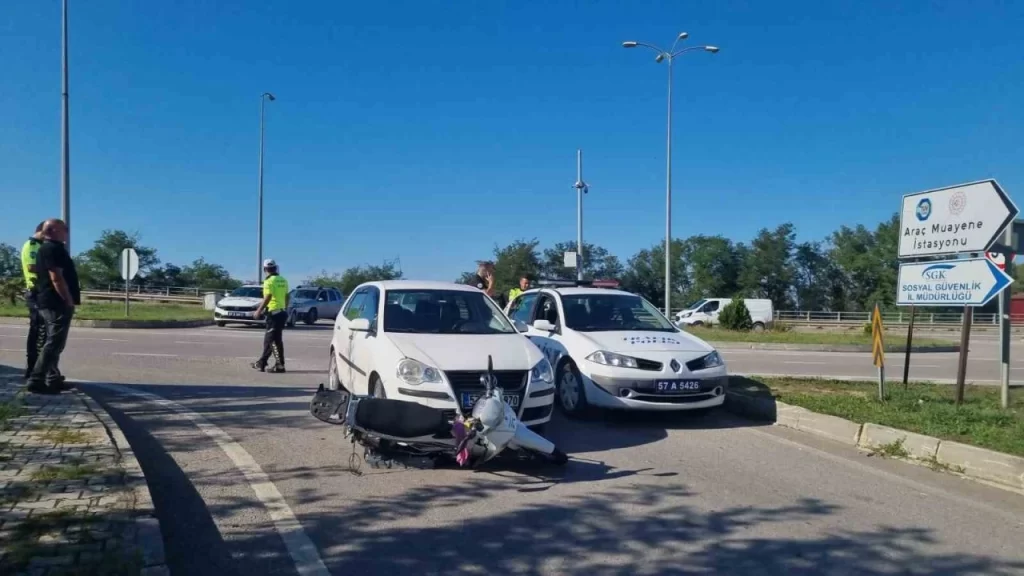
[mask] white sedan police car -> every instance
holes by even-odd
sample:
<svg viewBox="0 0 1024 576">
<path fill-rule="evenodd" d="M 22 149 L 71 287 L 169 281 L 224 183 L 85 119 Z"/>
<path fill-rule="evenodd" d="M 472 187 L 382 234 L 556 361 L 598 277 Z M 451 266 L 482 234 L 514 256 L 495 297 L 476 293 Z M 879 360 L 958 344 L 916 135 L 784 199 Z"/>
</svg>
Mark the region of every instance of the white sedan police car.
<svg viewBox="0 0 1024 576">
<path fill-rule="evenodd" d="M 640 296 L 620 290 L 579 286 L 527 290 L 510 303 L 506 311 L 517 327 L 542 349 L 554 368 L 559 407 L 569 416 L 580 416 L 591 407 L 617 409 L 668 410 L 690 410 L 716 407 L 724 404 L 728 382 L 727 367 L 717 351 L 706 342 L 677 328 L 658 310 Z"/>
<path fill-rule="evenodd" d="M 468 413 L 485 388 L 481 380 L 487 369 L 489 355 L 492 359 L 495 375 L 508 403 L 524 424 L 536 429 L 550 421 L 554 400 L 553 370 L 545 356 L 530 340 L 519 333 L 493 301 L 477 288 L 459 284 L 397 280 L 365 283 L 354 290 L 335 321 L 331 344 L 328 380 L 330 389 L 344 388 L 357 395 L 369 395 L 415 402 L 448 411 L 452 418 L 457 410 Z"/>
</svg>

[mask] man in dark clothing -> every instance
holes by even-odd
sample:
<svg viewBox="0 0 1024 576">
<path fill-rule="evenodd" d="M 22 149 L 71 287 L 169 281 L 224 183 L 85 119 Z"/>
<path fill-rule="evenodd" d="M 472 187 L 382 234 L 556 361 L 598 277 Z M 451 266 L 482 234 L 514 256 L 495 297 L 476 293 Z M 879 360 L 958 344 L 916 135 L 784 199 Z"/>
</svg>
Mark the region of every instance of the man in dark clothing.
<svg viewBox="0 0 1024 576">
<path fill-rule="evenodd" d="M 45 341 L 28 381 L 28 391 L 41 394 L 59 394 L 63 386 L 58 370 L 60 356 L 65 348 L 75 306 L 80 305 L 80 288 L 76 269 L 73 261 L 65 246 L 68 232 L 66 224 L 57 218 L 44 222 L 42 234 L 44 240 L 38 251 L 36 266 L 37 273 L 36 298 L 39 313 L 44 324 Z"/>
<path fill-rule="evenodd" d="M 25 378 L 29 377 L 38 357 L 39 351 L 42 347 L 43 335 L 41 318 L 36 305 L 36 283 L 37 275 L 36 264 L 38 249 L 42 242 L 42 236 L 43 222 L 40 222 L 35 231 L 34 235 L 29 238 L 22 247 L 21 258 L 23 276 L 25 284 L 25 299 L 29 314 L 29 330 L 26 345 L 26 362 Z"/>
</svg>

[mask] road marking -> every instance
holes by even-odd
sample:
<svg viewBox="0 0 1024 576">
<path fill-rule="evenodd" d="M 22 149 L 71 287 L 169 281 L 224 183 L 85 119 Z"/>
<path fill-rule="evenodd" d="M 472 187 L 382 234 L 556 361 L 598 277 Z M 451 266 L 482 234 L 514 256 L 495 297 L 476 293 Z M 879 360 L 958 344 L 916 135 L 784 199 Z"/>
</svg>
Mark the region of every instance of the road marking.
<svg viewBox="0 0 1024 576">
<path fill-rule="evenodd" d="M 89 385 L 105 389 L 116 393 L 143 398 L 186 418 L 217 444 L 247 480 L 250 487 L 265 508 L 291 557 L 298 574 L 305 576 L 331 576 L 315 546 L 276 487 L 252 456 L 225 432 L 202 416 L 175 402 L 154 394 L 118 385 L 102 383 L 90 383 Z"/>
<path fill-rule="evenodd" d="M 119 352 L 112 352 L 111 355 L 122 356 L 129 356 L 152 357 L 179 357 L 178 355 L 172 354 L 148 353 L 141 353 Z"/>
<path fill-rule="evenodd" d="M 812 361 L 783 361 L 784 364 L 799 364 L 818 365 L 822 365 L 826 362 Z"/>
</svg>

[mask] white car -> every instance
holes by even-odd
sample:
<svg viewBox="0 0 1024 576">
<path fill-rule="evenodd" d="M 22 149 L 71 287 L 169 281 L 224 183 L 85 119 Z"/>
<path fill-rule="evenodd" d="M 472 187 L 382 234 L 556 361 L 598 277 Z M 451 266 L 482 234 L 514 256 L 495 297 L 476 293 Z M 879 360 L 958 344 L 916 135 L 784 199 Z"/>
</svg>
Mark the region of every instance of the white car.
<svg viewBox="0 0 1024 576">
<path fill-rule="evenodd" d="M 288 320 L 288 326 L 294 326 L 299 319 L 309 326 L 315 324 L 319 318 L 324 318 L 334 320 L 340 312 L 345 297 L 337 288 L 331 287 L 305 286 L 298 286 L 289 293 Z"/>
<path fill-rule="evenodd" d="M 214 310 L 214 319 L 217 326 L 222 327 L 229 323 L 246 324 L 265 324 L 265 318 L 255 319 L 253 315 L 263 298 L 263 289 L 261 285 L 246 285 L 235 289 L 217 303 Z"/>
<path fill-rule="evenodd" d="M 706 342 L 677 328 L 658 310 L 640 296 L 620 290 L 573 286 L 535 289 L 524 292 L 508 305 L 507 313 L 519 329 L 541 348 L 554 368 L 559 407 L 569 416 L 582 416 L 591 406 L 610 409 L 687 410 L 712 408 L 724 404 L 728 384 L 727 368 L 719 353 Z"/>
<path fill-rule="evenodd" d="M 518 331 L 492 300 L 475 287 L 443 282 L 397 281 L 362 283 L 349 297 L 335 322 L 330 352 L 329 388 L 344 388 L 357 395 L 368 395 L 410 401 L 440 409 L 467 414 L 485 387 L 481 380 L 487 369 L 488 355 L 492 358 L 495 375 L 509 405 L 514 408 L 525 425 L 538 430 L 550 420 L 554 401 L 554 377 L 551 365 L 539 349 Z"/>
</svg>

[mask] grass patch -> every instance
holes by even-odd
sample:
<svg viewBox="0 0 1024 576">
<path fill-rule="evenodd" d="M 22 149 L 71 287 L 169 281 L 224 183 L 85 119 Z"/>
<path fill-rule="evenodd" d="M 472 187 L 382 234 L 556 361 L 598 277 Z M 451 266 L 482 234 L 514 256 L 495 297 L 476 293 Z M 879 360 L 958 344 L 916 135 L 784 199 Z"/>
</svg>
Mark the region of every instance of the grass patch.
<svg viewBox="0 0 1024 576">
<path fill-rule="evenodd" d="M 66 428 L 59 428 L 55 427 L 47 430 L 40 437 L 55 444 L 88 444 L 91 437 L 87 434 L 80 431 L 71 430 Z"/>
<path fill-rule="evenodd" d="M 877 401 L 877 383 L 793 378 L 732 377 L 731 391 L 754 396 L 772 396 L 781 401 L 817 412 L 836 416 L 860 423 L 869 422 L 1024 457 L 1024 391 L 1014 390 L 1009 410 L 1001 410 L 998 386 L 967 386 L 964 404 L 958 407 L 954 404 L 955 390 L 953 386 L 911 382 L 905 391 L 901 383 L 887 383 L 888 399 L 884 402 Z"/>
<path fill-rule="evenodd" d="M 75 480 L 89 478 L 100 473 L 100 468 L 90 464 L 73 463 L 73 464 L 58 466 L 45 466 L 36 471 L 31 474 L 31 479 L 35 481 L 44 482 L 48 482 L 60 480 Z"/>
<path fill-rule="evenodd" d="M 4 401 L 0 403 L 0 424 L 5 424 L 8 420 L 22 416 L 26 413 L 24 409 L 18 401 Z"/>
<path fill-rule="evenodd" d="M 719 328 L 707 328 L 685 327 L 685 331 L 709 342 L 777 343 L 784 344 L 848 345 L 863 345 L 870 346 L 872 341 L 870 336 L 860 333 L 811 332 L 789 331 L 741 332 L 727 330 Z M 914 347 L 927 347 L 948 346 L 956 343 L 949 341 L 915 337 L 913 343 Z M 886 347 L 890 349 L 904 345 L 905 337 L 898 342 L 893 342 L 891 337 Z"/>
<path fill-rule="evenodd" d="M 164 304 L 132 302 L 130 306 L 130 314 L 126 319 L 135 320 L 187 320 L 212 319 L 212 312 L 198 305 Z M 84 302 L 81 306 L 76 307 L 75 318 L 85 320 L 126 320 L 123 302 L 116 303 L 110 302 Z M 0 304 L 0 317 L 27 317 L 28 313 L 26 307 L 20 303 L 13 305 L 6 301 Z"/>
<path fill-rule="evenodd" d="M 109 540 L 106 547 L 101 541 L 92 537 L 88 529 L 98 523 L 107 524 L 107 519 L 102 516 L 72 511 L 55 511 L 34 514 L 20 523 L 4 537 L 0 536 L 0 546 L 7 554 L 0 563 L 0 572 L 6 574 L 25 570 L 34 558 L 47 557 L 83 548 L 77 563 L 71 566 L 52 566 L 47 573 L 53 576 L 137 576 L 144 565 L 139 550 L 128 550 L 119 545 L 111 547 L 115 540 Z M 81 529 L 72 531 L 76 527 Z"/>
</svg>

